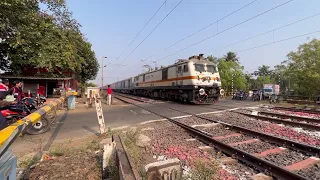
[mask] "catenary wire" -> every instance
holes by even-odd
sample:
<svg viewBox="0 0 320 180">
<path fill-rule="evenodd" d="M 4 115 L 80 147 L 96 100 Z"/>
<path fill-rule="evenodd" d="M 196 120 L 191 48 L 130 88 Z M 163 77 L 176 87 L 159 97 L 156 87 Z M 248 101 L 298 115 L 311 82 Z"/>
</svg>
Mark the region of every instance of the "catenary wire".
<svg viewBox="0 0 320 180">
<path fill-rule="evenodd" d="M 269 43 L 264 44 L 256 46 L 246 49 L 244 49 L 236 52 L 238 53 L 247 51 L 259 48 L 270 45 L 278 43 L 285 41 L 286 41 L 297 38 L 313 34 L 318 33 L 320 33 L 320 30 L 316 30 L 318 31 L 309 32 L 309 33 L 302 34 L 295 36 L 283 39 Z"/>
<path fill-rule="evenodd" d="M 133 39 L 125 49 L 118 57 L 119 58 L 125 53 L 130 46 L 136 39 L 140 34 L 146 27 L 151 21 L 160 10 L 165 4 L 166 4 L 167 0 L 165 0 L 162 4 L 153 15 L 147 22 L 144 26 Z"/>
<path fill-rule="evenodd" d="M 172 12 L 181 4 L 183 0 L 180 0 L 178 4 L 162 19 L 152 30 L 137 46 L 132 50 L 129 54 L 120 64 L 121 64 L 128 59 L 128 58 L 141 44 L 155 31 L 159 26 Z M 117 67 L 119 67 L 118 65 Z"/>
<path fill-rule="evenodd" d="M 221 18 L 198 30 L 183 38 L 179 40 L 167 47 L 151 55 L 146 58 L 143 59 L 147 60 L 156 55 L 170 48 L 171 47 L 172 47 L 181 42 L 195 35 L 217 23 L 238 12 L 239 11 L 249 6 L 259 0 L 254 0 L 247 4 L 232 12 Z"/>
<path fill-rule="evenodd" d="M 320 15 L 320 12 L 311 16 L 309 16 L 305 18 L 295 21 L 279 27 L 272 30 L 267 31 L 256 35 L 239 41 L 233 43 L 225 46 L 220 49 L 222 49 L 233 46 L 234 45 L 250 40 L 258 37 L 269 33 L 274 32 L 281 29 L 298 23 L 312 18 L 316 17 Z M 213 50 L 213 52 L 218 49 L 219 48 L 217 48 Z"/>
<path fill-rule="evenodd" d="M 210 36 L 203 39 L 195 43 L 188 46 L 173 53 L 162 58 L 158 60 L 157 61 L 157 62 L 167 58 L 182 51 L 194 46 L 214 37 L 227 31 L 232 29 L 249 21 L 256 18 L 269 12 L 276 9 L 289 3 L 293 1 L 294 0 L 290 0 L 288 1 L 287 1 L 268 10 L 254 16 L 241 22 L 230 27 L 222 31 Z"/>
</svg>

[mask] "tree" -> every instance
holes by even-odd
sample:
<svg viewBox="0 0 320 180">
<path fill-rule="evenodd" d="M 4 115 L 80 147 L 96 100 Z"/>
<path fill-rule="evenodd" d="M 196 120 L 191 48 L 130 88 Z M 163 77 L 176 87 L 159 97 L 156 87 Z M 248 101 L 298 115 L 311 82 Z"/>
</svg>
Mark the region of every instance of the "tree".
<svg viewBox="0 0 320 180">
<path fill-rule="evenodd" d="M 89 83 L 86 83 L 86 87 L 99 87 L 97 85 L 91 82 L 87 82 Z"/>
<path fill-rule="evenodd" d="M 225 61 L 227 61 L 238 62 L 239 60 L 239 59 L 236 54 L 237 53 L 231 52 L 227 52 L 227 54 L 223 57 Z"/>
<path fill-rule="evenodd" d="M 259 66 L 258 69 L 258 73 L 261 75 L 266 76 L 264 75 L 268 75 L 273 72 L 272 71 L 271 69 L 270 71 L 270 66 L 262 65 L 263 66 Z"/>
<path fill-rule="evenodd" d="M 211 55 L 207 57 L 208 60 L 217 64 L 218 64 L 219 60 L 218 58 Z"/>
<path fill-rule="evenodd" d="M 297 52 L 291 52 L 287 55 L 288 59 L 287 75 L 289 75 L 292 83 L 292 87 L 296 93 L 300 95 L 309 97 L 318 95 L 319 91 L 320 83 L 320 40 L 314 39 L 308 43 L 299 46 Z"/>
<path fill-rule="evenodd" d="M 99 68 L 94 52 L 91 49 L 91 44 L 84 38 L 79 29 L 80 25 L 76 20 L 72 18 L 72 13 L 68 11 L 64 0 L 7 0 L 0 2 L 0 70 L 7 72 L 11 71 L 13 74 L 20 75 L 24 67 L 32 67 L 38 69 L 46 69 L 47 72 L 39 75 L 50 77 L 55 76 L 63 76 L 65 71 L 70 71 L 75 73 L 82 83 L 95 78 Z M 47 10 L 40 10 L 40 2 L 47 6 Z"/>
<path fill-rule="evenodd" d="M 232 78 L 234 83 L 233 85 L 234 87 L 234 90 L 239 89 L 245 89 L 247 85 L 247 81 L 244 75 L 243 71 L 244 67 L 242 66 L 237 62 L 232 61 L 220 60 L 218 66 L 219 71 L 221 79 L 222 87 L 226 92 L 231 92 L 232 86 Z"/>
</svg>

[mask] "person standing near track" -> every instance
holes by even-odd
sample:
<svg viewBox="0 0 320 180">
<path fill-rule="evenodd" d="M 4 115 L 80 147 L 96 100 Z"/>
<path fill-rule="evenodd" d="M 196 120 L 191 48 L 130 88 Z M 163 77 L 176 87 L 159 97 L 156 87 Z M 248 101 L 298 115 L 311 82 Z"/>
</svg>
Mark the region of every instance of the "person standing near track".
<svg viewBox="0 0 320 180">
<path fill-rule="evenodd" d="M 109 86 L 111 85 L 108 85 L 107 92 L 107 105 L 111 105 L 112 91 L 111 87 Z"/>
</svg>

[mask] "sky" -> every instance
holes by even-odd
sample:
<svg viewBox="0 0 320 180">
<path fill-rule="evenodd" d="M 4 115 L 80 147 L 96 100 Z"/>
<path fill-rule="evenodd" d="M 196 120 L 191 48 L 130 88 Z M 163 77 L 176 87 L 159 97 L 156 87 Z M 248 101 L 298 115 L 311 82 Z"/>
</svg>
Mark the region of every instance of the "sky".
<svg viewBox="0 0 320 180">
<path fill-rule="evenodd" d="M 156 66 L 152 61 L 157 61 L 157 66 L 173 64 L 178 59 L 182 59 L 202 53 L 206 56 L 210 55 L 221 57 L 229 51 L 237 52 L 240 62 L 248 73 L 254 72 L 260 65 L 267 65 L 272 67 L 287 59 L 286 55 L 291 51 L 296 51 L 298 46 L 309 41 L 314 38 L 320 38 L 320 0 L 293 0 L 280 7 L 269 10 L 290 0 L 247 0 L 184 0 L 174 9 L 181 0 L 168 0 L 145 28 L 130 46 L 128 46 L 133 39 L 166 0 L 67 0 L 67 4 L 75 19 L 82 25 L 81 30 L 92 45 L 100 65 L 103 58 L 105 67 L 104 72 L 104 85 L 133 76 L 143 72 L 141 59 L 145 60 L 150 66 Z M 165 48 L 211 24 L 213 25 L 169 48 Z M 96 79 L 91 81 L 101 87 L 101 67 Z M 234 45 L 232 44 L 268 31 L 268 33 Z M 251 4 L 220 21 L 219 19 L 250 3 Z M 278 28 L 314 15 L 316 16 L 282 28 Z M 304 34 L 309 34 L 297 38 L 289 39 Z M 111 57 L 106 59 L 101 57 Z"/>
</svg>

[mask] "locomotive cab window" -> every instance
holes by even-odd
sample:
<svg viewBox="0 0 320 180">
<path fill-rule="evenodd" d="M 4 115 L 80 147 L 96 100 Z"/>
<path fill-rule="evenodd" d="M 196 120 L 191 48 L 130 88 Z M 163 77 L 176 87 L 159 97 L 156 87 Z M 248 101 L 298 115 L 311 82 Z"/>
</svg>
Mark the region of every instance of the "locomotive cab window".
<svg viewBox="0 0 320 180">
<path fill-rule="evenodd" d="M 183 67 L 183 72 L 188 72 L 188 67 L 189 66 L 185 65 Z"/>
<path fill-rule="evenodd" d="M 205 71 L 204 66 L 203 64 L 194 64 L 195 68 L 196 71 L 200 72 L 204 72 Z"/>
<path fill-rule="evenodd" d="M 180 65 L 178 68 L 178 73 L 181 73 L 182 69 L 182 67 Z"/>
<path fill-rule="evenodd" d="M 207 68 L 207 72 L 216 73 L 216 66 L 212 65 L 208 65 L 206 66 Z"/>
</svg>

